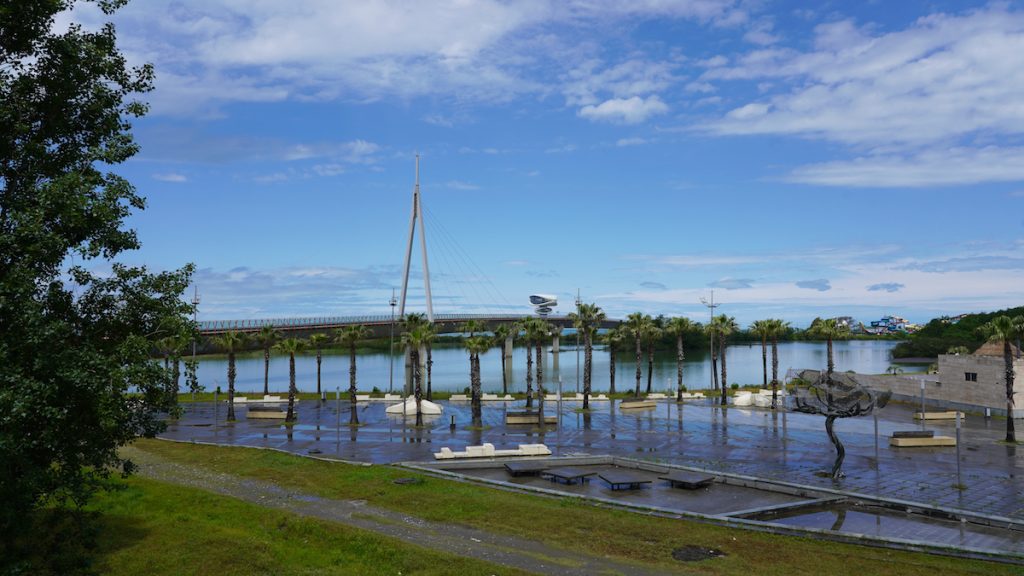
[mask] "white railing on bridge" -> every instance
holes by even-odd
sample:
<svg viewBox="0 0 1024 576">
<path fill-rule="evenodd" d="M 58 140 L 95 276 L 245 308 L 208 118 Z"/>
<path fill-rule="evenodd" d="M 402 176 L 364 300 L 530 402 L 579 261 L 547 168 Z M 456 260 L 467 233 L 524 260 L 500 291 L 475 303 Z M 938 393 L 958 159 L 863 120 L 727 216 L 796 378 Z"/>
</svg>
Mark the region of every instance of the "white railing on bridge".
<svg viewBox="0 0 1024 576">
<path fill-rule="evenodd" d="M 393 321 L 400 324 L 400 318 L 389 315 L 366 315 L 364 316 L 344 316 L 264 319 L 230 320 L 214 320 L 197 322 L 200 332 L 216 332 L 232 330 L 256 330 L 267 326 L 279 329 L 290 329 L 313 328 L 361 324 L 365 325 L 388 324 Z M 514 321 L 533 316 L 528 314 L 508 314 L 504 315 L 484 314 L 434 314 L 434 322 L 459 322 L 473 320 L 496 321 Z M 564 320 L 566 316 L 548 316 L 552 320 Z"/>
</svg>

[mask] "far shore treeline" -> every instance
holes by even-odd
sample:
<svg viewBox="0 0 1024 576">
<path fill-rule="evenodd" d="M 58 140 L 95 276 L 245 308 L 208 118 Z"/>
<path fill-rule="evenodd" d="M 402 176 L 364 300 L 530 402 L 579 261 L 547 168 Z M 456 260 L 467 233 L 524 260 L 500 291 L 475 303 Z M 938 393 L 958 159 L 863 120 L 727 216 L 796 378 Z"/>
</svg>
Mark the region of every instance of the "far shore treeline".
<svg viewBox="0 0 1024 576">
<path fill-rule="evenodd" d="M 1024 314 L 1024 306 L 985 313 L 969 314 L 955 320 L 949 317 L 941 317 L 932 320 L 921 329 L 896 346 L 893 351 L 894 358 L 934 358 L 941 354 L 947 354 L 951 348 L 963 347 L 972 352 L 986 342 L 986 336 L 980 328 L 997 317 L 1006 316 L 1013 318 Z"/>
</svg>

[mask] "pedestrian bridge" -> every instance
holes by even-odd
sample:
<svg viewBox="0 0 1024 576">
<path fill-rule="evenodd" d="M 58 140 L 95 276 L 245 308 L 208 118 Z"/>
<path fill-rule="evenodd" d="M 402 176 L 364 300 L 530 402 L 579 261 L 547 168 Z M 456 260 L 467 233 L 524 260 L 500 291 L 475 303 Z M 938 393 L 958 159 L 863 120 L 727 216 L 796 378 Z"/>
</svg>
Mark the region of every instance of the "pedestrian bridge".
<svg viewBox="0 0 1024 576">
<path fill-rule="evenodd" d="M 327 332 L 354 325 L 363 325 L 370 329 L 375 336 L 387 336 L 393 323 L 397 331 L 400 329 L 401 319 L 390 315 L 366 315 L 362 316 L 341 316 L 289 318 L 198 321 L 199 332 L 205 336 L 215 336 L 231 331 L 250 333 L 259 331 L 268 326 L 279 332 L 295 335 L 305 335 L 310 333 Z M 434 324 L 440 333 L 453 333 L 462 332 L 462 324 L 473 319 L 484 324 L 487 330 L 492 330 L 500 325 L 515 323 L 534 316 L 523 314 L 498 315 L 492 314 L 434 314 Z M 549 323 L 562 328 L 572 328 L 572 321 L 565 315 L 545 317 Z M 601 325 L 602 329 L 616 327 L 621 321 L 614 319 L 606 319 Z"/>
</svg>

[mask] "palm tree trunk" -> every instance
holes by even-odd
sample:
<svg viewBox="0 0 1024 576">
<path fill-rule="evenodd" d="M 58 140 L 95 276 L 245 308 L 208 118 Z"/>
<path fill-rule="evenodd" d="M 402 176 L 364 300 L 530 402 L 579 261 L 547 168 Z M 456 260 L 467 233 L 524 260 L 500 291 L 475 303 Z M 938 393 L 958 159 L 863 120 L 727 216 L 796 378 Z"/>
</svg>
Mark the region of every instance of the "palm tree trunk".
<svg viewBox="0 0 1024 576">
<path fill-rule="evenodd" d="M 289 359 L 289 380 L 288 403 L 288 407 L 285 421 L 288 423 L 294 422 L 295 418 L 295 412 L 294 407 L 296 391 L 296 373 L 294 352 L 291 352 Z"/>
<path fill-rule="evenodd" d="M 584 384 L 584 388 L 583 392 L 584 396 L 582 409 L 589 410 L 589 398 L 591 391 L 592 352 L 592 344 L 590 330 L 587 329 L 584 335 L 585 352 L 584 353 L 584 372 L 583 376 Z"/>
<path fill-rule="evenodd" d="M 778 382 L 778 359 L 777 338 L 773 334 L 772 341 L 772 409 L 777 409 Z"/>
<path fill-rule="evenodd" d="M 481 391 L 480 369 L 479 356 L 472 352 L 470 356 L 471 372 L 471 386 L 472 416 L 473 426 L 478 428 L 482 426 Z"/>
<path fill-rule="evenodd" d="M 426 396 L 428 401 L 432 401 L 432 366 L 433 362 L 432 357 L 432 346 L 428 343 L 426 347 L 427 360 L 426 364 L 427 374 L 427 394 Z"/>
<path fill-rule="evenodd" d="M 636 358 L 635 362 L 636 366 L 636 375 L 635 373 L 636 380 L 634 397 L 639 398 L 640 392 L 640 386 L 642 374 L 641 364 L 642 362 L 642 349 L 639 333 L 636 337 Z"/>
<path fill-rule="evenodd" d="M 507 360 L 504 351 L 504 344 L 498 346 L 501 353 L 502 375 L 503 395 L 508 395 L 507 380 Z"/>
<path fill-rule="evenodd" d="M 417 346 L 411 346 L 410 356 L 413 364 L 414 393 L 416 405 L 416 427 L 423 426 L 423 416 L 421 407 L 422 395 L 422 373 L 419 361 L 419 352 Z"/>
<path fill-rule="evenodd" d="M 721 356 L 721 404 L 725 405 L 727 402 L 727 387 L 728 389 L 726 354 L 725 340 L 724 336 L 721 336 L 719 342 L 719 348 Z"/>
<path fill-rule="evenodd" d="M 654 360 L 654 343 L 653 338 L 648 343 L 648 359 L 647 378 L 646 393 L 649 394 L 652 392 L 653 364 Z"/>
<path fill-rule="evenodd" d="M 833 345 L 833 341 L 831 337 L 827 337 L 827 381 L 832 383 L 832 377 L 834 370 Z"/>
<path fill-rule="evenodd" d="M 684 352 L 683 335 L 681 333 L 677 335 L 677 402 L 682 402 L 683 382 L 683 372 Z"/>
<path fill-rule="evenodd" d="M 609 374 L 610 380 L 610 394 L 615 394 L 616 390 L 615 389 L 616 361 L 614 345 L 609 345 L 609 362 L 610 370 Z"/>
<path fill-rule="evenodd" d="M 532 407 L 533 385 L 533 364 L 532 343 L 528 341 L 526 346 L 527 358 L 526 382 L 527 386 L 526 393 L 526 408 Z"/>
<path fill-rule="evenodd" d="M 316 356 L 317 366 L 317 394 L 318 398 L 321 397 L 321 374 L 322 352 L 318 347 Z"/>
<path fill-rule="evenodd" d="M 718 364 L 718 353 L 717 349 L 712 349 L 712 365 L 713 385 L 715 390 L 719 390 Z"/>
<path fill-rule="evenodd" d="M 762 354 L 763 376 L 763 388 L 767 388 L 768 381 L 767 372 L 767 347 L 766 338 L 763 334 L 761 339 L 762 349 Z"/>
<path fill-rule="evenodd" d="M 536 345 L 536 363 L 537 385 L 537 391 L 538 397 L 544 393 L 543 384 L 543 364 L 542 360 L 543 346 L 542 341 Z"/>
<path fill-rule="evenodd" d="M 270 347 L 264 347 L 264 388 L 263 392 L 264 396 L 269 395 L 269 373 L 270 351 Z"/>
<path fill-rule="evenodd" d="M 1010 340 L 1006 339 L 1004 344 L 1005 381 L 1006 385 L 1007 405 L 1007 421 L 1005 441 L 1009 443 L 1015 443 L 1015 429 L 1013 419 L 1014 397 L 1014 374 L 1013 357 Z"/>
<path fill-rule="evenodd" d="M 235 421 L 234 402 L 234 387 L 236 375 L 235 356 L 234 351 L 229 351 L 228 356 L 228 402 L 227 421 Z"/>
<path fill-rule="evenodd" d="M 349 401 L 352 406 L 356 406 L 357 382 L 356 348 L 354 341 L 350 346 L 349 390 Z"/>
</svg>

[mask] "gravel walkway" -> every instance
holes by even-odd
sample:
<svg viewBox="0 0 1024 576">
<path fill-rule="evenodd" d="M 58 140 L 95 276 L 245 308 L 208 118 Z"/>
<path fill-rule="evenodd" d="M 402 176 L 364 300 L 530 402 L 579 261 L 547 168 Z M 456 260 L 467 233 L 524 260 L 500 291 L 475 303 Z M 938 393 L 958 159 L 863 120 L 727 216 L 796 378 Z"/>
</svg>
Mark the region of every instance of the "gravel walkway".
<svg viewBox="0 0 1024 576">
<path fill-rule="evenodd" d="M 530 572 L 545 574 L 554 573 L 572 575 L 612 574 L 633 575 L 660 574 L 649 569 L 552 547 L 537 541 L 502 535 L 460 526 L 430 522 L 419 518 L 373 506 L 362 500 L 339 500 L 327 499 L 289 489 L 267 482 L 212 471 L 202 467 L 171 462 L 149 452 L 130 447 L 123 450 L 139 467 L 139 475 L 161 481 L 196 488 L 234 498 L 264 507 L 343 524 L 371 531 L 435 550 L 477 559 Z"/>
</svg>

